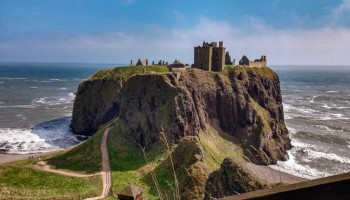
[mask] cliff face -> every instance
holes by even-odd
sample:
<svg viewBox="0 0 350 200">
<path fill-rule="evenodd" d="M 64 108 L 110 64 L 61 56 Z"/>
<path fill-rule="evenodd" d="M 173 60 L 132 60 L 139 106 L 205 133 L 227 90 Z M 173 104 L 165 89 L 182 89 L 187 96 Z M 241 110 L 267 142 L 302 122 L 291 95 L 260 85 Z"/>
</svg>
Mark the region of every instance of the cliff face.
<svg viewBox="0 0 350 200">
<path fill-rule="evenodd" d="M 209 125 L 214 124 L 237 139 L 244 147 L 247 158 L 260 164 L 271 164 L 285 159 L 286 150 L 290 148 L 290 140 L 284 123 L 282 101 L 278 76 L 268 68 L 249 68 L 235 67 L 220 73 L 216 73 L 193 69 L 175 73 L 147 74 L 138 74 L 126 79 L 95 79 L 82 83 L 79 87 L 74 105 L 72 125 L 73 131 L 80 134 L 92 134 L 98 126 L 118 115 L 122 123 L 122 131 L 129 140 L 148 148 L 159 139 L 159 132 L 163 129 L 175 144 L 185 136 L 193 136 L 198 135 L 201 129 L 205 131 Z"/>
</svg>

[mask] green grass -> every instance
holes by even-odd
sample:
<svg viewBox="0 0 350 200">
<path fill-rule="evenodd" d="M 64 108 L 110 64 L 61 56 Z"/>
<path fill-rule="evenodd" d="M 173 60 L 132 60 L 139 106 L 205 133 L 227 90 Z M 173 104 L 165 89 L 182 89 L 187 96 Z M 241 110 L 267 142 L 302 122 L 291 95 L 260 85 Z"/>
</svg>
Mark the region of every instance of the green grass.
<svg viewBox="0 0 350 200">
<path fill-rule="evenodd" d="M 65 197 L 75 197 L 73 198 L 98 196 L 102 188 L 102 182 L 100 176 L 84 178 L 78 178 L 59 175 L 52 173 L 36 170 L 28 166 L 18 164 L 14 165 L 0 165 L 0 199 L 17 198 L 31 198 L 38 199 L 42 198 Z"/>
<path fill-rule="evenodd" d="M 151 192 L 151 188 L 153 188 L 154 184 L 148 180 L 145 181 L 144 178 L 148 173 L 159 165 L 166 157 L 165 146 L 159 143 L 153 145 L 152 149 L 151 149 L 145 153 L 150 164 L 147 164 L 143 155 L 141 148 L 137 145 L 126 140 L 122 133 L 119 121 L 116 121 L 115 125 L 110 131 L 108 139 L 108 148 L 113 178 L 113 191 L 115 196 L 128 185 L 132 184 L 139 187 L 143 189 L 143 195 L 149 199 L 157 199 L 157 198 L 154 192 Z"/>
<path fill-rule="evenodd" d="M 57 197 L 62 198 L 82 198 L 96 196 L 100 195 L 102 188 L 102 180 L 100 175 L 96 176 L 84 178 L 80 178 L 64 176 L 31 168 L 32 165 L 40 160 L 36 158 L 34 159 L 27 159 L 6 164 L 0 165 L 0 199 L 11 197 L 16 198 L 32 198 L 36 199 Z M 41 160 L 47 160 L 49 164 L 56 168 L 82 172 L 87 173 L 97 172 L 101 170 L 102 160 L 100 147 L 103 133 L 105 129 L 110 124 L 108 123 L 105 125 L 100 127 L 99 131 L 93 136 L 86 141 L 70 149 L 63 151 L 53 153 L 42 157 Z"/>
<path fill-rule="evenodd" d="M 206 132 L 201 132 L 199 136 L 200 136 L 200 140 L 201 144 L 204 147 L 206 163 L 210 171 L 213 171 L 219 169 L 222 162 L 227 157 L 235 160 L 236 161 L 240 161 L 243 156 L 243 151 L 241 147 L 237 143 L 233 137 L 225 133 L 220 133 L 212 127 Z"/>
<path fill-rule="evenodd" d="M 172 169 L 165 149 L 165 145 L 161 143 L 152 144 L 152 148 L 145 153 L 150 164 L 147 164 L 140 147 L 130 142 L 124 138 L 119 122 L 117 121 L 114 128 L 110 130 L 108 141 L 108 145 L 112 171 L 113 171 L 113 191 L 115 196 L 130 183 L 143 189 L 143 192 L 146 198 L 151 199 L 157 199 L 156 192 L 150 172 L 154 170 L 161 190 L 163 193 L 167 193 L 167 195 L 172 195 L 170 184 L 174 185 L 174 178 Z M 243 152 L 240 146 L 236 144 L 233 137 L 224 133 L 220 133 L 213 128 L 210 128 L 208 132 L 204 133 L 205 132 L 200 133 L 200 142 L 204 149 L 205 153 L 205 161 L 210 171 L 218 170 L 224 158 L 229 157 L 236 160 L 242 160 Z M 180 184 L 185 184 L 183 182 L 188 176 L 185 170 L 185 166 L 179 161 L 175 165 L 178 178 Z M 177 146 L 173 146 L 172 151 L 176 151 Z M 187 161 L 183 160 L 183 163 L 191 163 L 191 161 Z"/>
<path fill-rule="evenodd" d="M 128 78 L 132 75 L 135 74 L 139 74 L 149 72 L 160 72 L 160 73 L 164 72 L 168 72 L 168 68 L 163 66 L 125 66 L 123 67 L 118 67 L 111 69 L 104 70 L 100 70 L 90 77 L 89 78 L 88 80 L 101 79 L 123 79 Z"/>
<path fill-rule="evenodd" d="M 48 159 L 47 160 L 49 164 L 56 168 L 82 172 L 85 173 L 95 173 L 101 171 L 102 167 L 102 154 L 100 149 L 102 137 L 105 129 L 109 126 L 110 123 L 108 123 L 102 126 L 101 126 L 99 130 L 94 135 L 84 142 L 76 146 L 71 149 L 65 151 L 65 152 Z"/>
</svg>

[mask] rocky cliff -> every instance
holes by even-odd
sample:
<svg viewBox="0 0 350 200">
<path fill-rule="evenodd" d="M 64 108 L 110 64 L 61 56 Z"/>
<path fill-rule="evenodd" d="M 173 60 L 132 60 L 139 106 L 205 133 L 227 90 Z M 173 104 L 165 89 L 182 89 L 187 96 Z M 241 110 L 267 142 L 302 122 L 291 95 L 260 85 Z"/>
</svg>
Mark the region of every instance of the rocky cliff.
<svg viewBox="0 0 350 200">
<path fill-rule="evenodd" d="M 259 68 L 235 67 L 226 69 L 223 73 L 216 73 L 194 69 L 190 69 L 179 72 L 169 72 L 153 73 L 143 70 L 123 76 L 119 73 L 125 73 L 126 68 L 100 72 L 90 78 L 79 86 L 73 110 L 72 128 L 75 133 L 89 135 L 93 134 L 99 126 L 119 115 L 122 125 L 122 130 L 126 138 L 147 148 L 151 148 L 153 143 L 159 140 L 159 132 L 163 128 L 173 143 L 177 143 L 182 138 L 186 136 L 197 136 L 202 129 L 204 133 L 211 124 L 237 139 L 245 151 L 246 158 L 260 164 L 271 164 L 279 160 L 285 160 L 286 150 L 291 147 L 287 129 L 284 123 L 282 100 L 278 76 L 268 67 Z"/>
</svg>

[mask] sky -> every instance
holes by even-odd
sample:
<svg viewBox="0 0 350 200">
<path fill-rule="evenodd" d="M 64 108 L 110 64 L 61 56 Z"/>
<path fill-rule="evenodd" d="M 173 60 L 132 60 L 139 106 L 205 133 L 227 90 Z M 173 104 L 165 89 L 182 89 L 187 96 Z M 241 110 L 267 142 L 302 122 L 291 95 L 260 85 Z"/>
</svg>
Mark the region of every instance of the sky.
<svg viewBox="0 0 350 200">
<path fill-rule="evenodd" d="M 208 0 L 56 0 L 0 0 L 0 62 L 54 62 L 83 63 L 129 63 L 131 59 L 146 58 L 157 61 L 161 59 L 171 62 L 176 59 L 189 64 L 193 63 L 193 47 L 200 45 L 204 42 L 223 41 L 232 58 L 238 60 L 244 55 L 252 60 L 266 54 L 269 65 L 320 65 L 327 66 L 350 65 L 350 0 Z"/>
</svg>

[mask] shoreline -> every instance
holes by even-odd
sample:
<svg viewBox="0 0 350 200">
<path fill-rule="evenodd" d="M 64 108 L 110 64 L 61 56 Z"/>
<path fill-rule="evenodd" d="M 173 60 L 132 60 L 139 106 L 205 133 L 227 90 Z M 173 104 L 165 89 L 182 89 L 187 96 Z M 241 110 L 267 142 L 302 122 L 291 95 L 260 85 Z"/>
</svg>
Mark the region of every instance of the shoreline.
<svg viewBox="0 0 350 200">
<path fill-rule="evenodd" d="M 276 169 L 274 169 L 268 166 L 262 165 L 258 165 L 251 163 L 247 162 L 246 164 L 245 162 L 245 167 L 256 176 L 260 179 L 265 181 L 270 184 L 277 183 L 284 183 L 289 184 L 301 182 L 309 180 L 309 179 L 302 178 Z"/>
<path fill-rule="evenodd" d="M 51 151 L 53 152 L 44 152 L 36 153 L 20 154 L 16 154 L 0 153 L 0 165 L 6 163 L 16 161 L 29 159 L 29 157 L 33 156 L 33 158 L 37 158 L 43 156 L 54 153 L 56 151 Z"/>
</svg>

